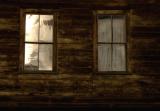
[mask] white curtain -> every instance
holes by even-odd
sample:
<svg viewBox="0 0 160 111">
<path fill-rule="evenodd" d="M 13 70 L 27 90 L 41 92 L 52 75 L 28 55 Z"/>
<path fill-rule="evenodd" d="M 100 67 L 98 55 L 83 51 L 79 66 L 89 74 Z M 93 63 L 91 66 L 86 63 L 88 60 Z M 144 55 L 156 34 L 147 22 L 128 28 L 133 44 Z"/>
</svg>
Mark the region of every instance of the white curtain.
<svg viewBox="0 0 160 111">
<path fill-rule="evenodd" d="M 25 30 L 25 41 L 28 42 L 38 42 L 38 38 L 39 26 L 39 15 L 34 15 L 28 14 L 26 15 Z"/>
<path fill-rule="evenodd" d="M 39 70 L 52 70 L 52 66 L 53 56 L 52 57 L 53 52 L 52 54 L 53 48 L 52 50 L 53 45 L 49 44 L 40 44 L 39 47 Z"/>
<path fill-rule="evenodd" d="M 111 45 L 109 44 L 99 44 L 98 47 L 98 70 L 101 71 L 111 71 L 112 70 L 111 61 L 112 63 L 111 59 L 112 61 L 111 56 Z"/>
<path fill-rule="evenodd" d="M 107 17 L 109 18 L 99 19 L 98 22 L 98 42 L 111 42 L 112 38 L 110 37 L 112 37 L 111 26 L 111 18 Z"/>
<path fill-rule="evenodd" d="M 52 42 L 53 40 L 53 15 L 40 15 L 40 34 L 39 41 L 42 42 Z"/>
<path fill-rule="evenodd" d="M 124 43 L 126 42 L 126 30 L 125 17 L 123 16 L 117 16 L 113 17 L 113 42 Z"/>
<path fill-rule="evenodd" d="M 105 44 L 98 43 L 98 70 L 101 71 L 126 71 L 126 50 L 125 46 L 126 48 L 125 42 L 126 44 L 126 30 L 125 17 L 123 16 L 113 16 L 113 19 L 109 18 L 98 19 L 98 42 L 104 42 Z M 111 44 L 106 44 L 108 43 L 113 43 Z M 116 44 L 118 43 L 123 43 L 121 44 Z M 110 40 L 114 39 L 113 40 L 113 41 Z M 112 33 L 113 30 L 113 35 Z M 111 21 L 112 20 L 114 21 Z"/>
<path fill-rule="evenodd" d="M 125 49 L 125 45 L 123 44 L 114 44 L 113 47 L 113 51 L 112 55 L 113 53 L 112 58 L 112 70 L 115 71 L 125 71 L 126 69 L 126 60 Z"/>
</svg>

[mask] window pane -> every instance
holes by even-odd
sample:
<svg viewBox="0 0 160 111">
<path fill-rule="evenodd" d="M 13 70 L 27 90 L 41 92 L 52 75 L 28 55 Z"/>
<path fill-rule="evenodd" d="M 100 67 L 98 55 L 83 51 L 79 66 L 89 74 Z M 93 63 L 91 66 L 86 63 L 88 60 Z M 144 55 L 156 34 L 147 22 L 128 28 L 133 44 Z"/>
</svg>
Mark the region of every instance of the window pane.
<svg viewBox="0 0 160 111">
<path fill-rule="evenodd" d="M 99 44 L 98 47 L 98 71 L 111 71 L 111 45 L 109 44 Z"/>
<path fill-rule="evenodd" d="M 126 27 L 125 20 L 125 16 L 113 16 L 113 42 L 125 43 L 126 41 Z"/>
<path fill-rule="evenodd" d="M 53 15 L 40 15 L 40 39 L 39 37 L 40 40 L 38 41 L 43 42 L 52 42 L 53 38 Z"/>
<path fill-rule="evenodd" d="M 112 61 L 113 59 L 112 66 L 112 70 L 115 71 L 126 71 L 126 60 L 125 49 L 125 45 L 123 44 L 113 44 L 113 57 Z"/>
<path fill-rule="evenodd" d="M 98 20 L 98 42 L 111 42 L 111 34 L 112 36 L 111 32 L 112 34 L 111 29 L 111 17 L 109 16 L 103 16 L 105 17 L 100 17 Z"/>
<path fill-rule="evenodd" d="M 52 48 L 53 45 L 49 44 L 42 44 L 40 45 L 39 46 L 39 70 L 52 70 L 52 63 L 53 59 L 52 52 L 53 49 Z"/>
<path fill-rule="evenodd" d="M 25 41 L 34 42 L 38 42 L 38 37 L 39 33 L 38 35 L 39 31 L 39 15 L 34 15 L 28 14 L 26 15 L 25 30 Z"/>
<path fill-rule="evenodd" d="M 25 68 L 24 66 L 25 70 L 38 70 L 38 45 L 36 44 L 27 44 L 26 42 L 25 47 Z"/>
</svg>

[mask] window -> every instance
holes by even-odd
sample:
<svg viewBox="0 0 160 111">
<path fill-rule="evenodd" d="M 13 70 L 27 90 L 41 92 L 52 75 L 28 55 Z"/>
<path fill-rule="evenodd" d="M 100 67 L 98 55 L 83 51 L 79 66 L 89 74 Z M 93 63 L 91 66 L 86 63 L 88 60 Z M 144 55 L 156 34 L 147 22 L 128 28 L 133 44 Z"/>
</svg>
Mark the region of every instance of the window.
<svg viewBox="0 0 160 111">
<path fill-rule="evenodd" d="M 56 18 L 54 14 L 39 14 L 25 13 L 24 16 L 24 25 L 23 27 L 24 31 L 22 43 L 21 43 L 24 49 L 23 48 L 23 53 L 21 59 L 22 64 L 21 69 L 25 72 L 52 72 L 56 70 L 56 36 L 55 20 Z"/>
<path fill-rule="evenodd" d="M 97 66 L 98 72 L 120 72 L 120 71 L 124 72 L 127 70 L 126 59 L 126 49 L 127 45 L 126 40 L 126 16 L 124 15 L 98 15 L 97 18 L 97 40 L 96 44 L 97 48 Z"/>
</svg>

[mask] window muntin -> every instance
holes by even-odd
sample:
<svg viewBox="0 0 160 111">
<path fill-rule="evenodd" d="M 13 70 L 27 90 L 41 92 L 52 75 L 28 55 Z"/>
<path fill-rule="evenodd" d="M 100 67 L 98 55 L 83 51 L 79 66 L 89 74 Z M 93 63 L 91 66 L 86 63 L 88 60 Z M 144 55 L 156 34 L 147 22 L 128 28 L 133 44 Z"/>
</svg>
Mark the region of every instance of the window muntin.
<svg viewBox="0 0 160 111">
<path fill-rule="evenodd" d="M 97 45 L 98 55 L 97 53 L 98 59 L 97 57 L 98 67 L 98 71 L 100 72 L 104 72 L 117 71 L 117 72 L 121 71 L 125 71 L 127 70 L 126 63 L 126 49 L 127 45 L 126 40 L 126 19 L 125 15 L 98 15 L 97 18 L 97 29 L 98 27 L 97 34 L 98 38 Z"/>
<path fill-rule="evenodd" d="M 30 14 L 26 14 L 25 17 L 25 30 L 24 49 L 24 71 L 53 71 L 54 69 L 54 63 L 53 59 L 55 54 L 53 48 L 54 50 L 55 45 L 54 36 L 54 15 L 50 14 Z"/>
</svg>

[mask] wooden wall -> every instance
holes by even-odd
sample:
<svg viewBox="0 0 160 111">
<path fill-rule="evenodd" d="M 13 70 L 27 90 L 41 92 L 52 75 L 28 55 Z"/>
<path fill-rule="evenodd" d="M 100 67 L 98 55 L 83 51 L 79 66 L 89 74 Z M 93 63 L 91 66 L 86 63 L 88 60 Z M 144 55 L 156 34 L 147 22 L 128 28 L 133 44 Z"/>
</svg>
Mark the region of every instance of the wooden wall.
<svg viewBox="0 0 160 111">
<path fill-rule="evenodd" d="M 144 2 L 144 0 L 136 1 L 131 0 L 128 2 L 125 0 L 115 0 L 106 2 L 105 0 L 95 0 L 91 2 L 90 0 L 80 0 L 76 2 L 72 1 L 57 0 L 51 1 L 42 1 L 34 0 L 30 1 L 16 0 L 8 0 L 4 2 L 1 2 L 0 9 L 0 106 L 22 107 L 27 106 L 38 107 L 42 106 L 51 107 L 55 107 L 59 104 L 75 106 L 87 106 L 96 104 L 105 107 L 116 107 L 129 105 L 134 106 L 138 105 L 145 106 L 156 106 L 160 101 L 160 81 L 159 77 L 160 71 L 159 67 L 160 63 L 160 47 L 159 43 L 160 39 L 160 19 L 158 0 L 149 0 Z M 47 8 L 58 9 L 59 14 L 58 19 L 58 33 L 57 37 L 58 43 L 58 75 L 30 74 L 22 75 L 19 71 L 19 59 L 20 21 L 20 8 Z M 93 11 L 98 9 L 109 10 L 121 9 L 127 11 L 129 15 L 128 26 L 128 58 L 129 62 L 128 64 L 130 73 L 127 75 L 93 75 L 93 28 L 94 20 Z"/>
</svg>

